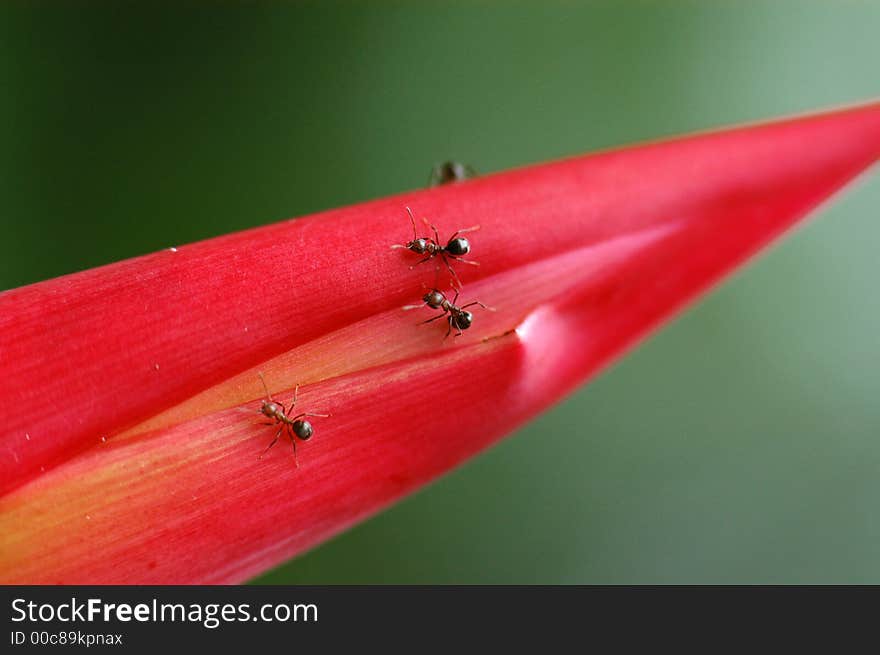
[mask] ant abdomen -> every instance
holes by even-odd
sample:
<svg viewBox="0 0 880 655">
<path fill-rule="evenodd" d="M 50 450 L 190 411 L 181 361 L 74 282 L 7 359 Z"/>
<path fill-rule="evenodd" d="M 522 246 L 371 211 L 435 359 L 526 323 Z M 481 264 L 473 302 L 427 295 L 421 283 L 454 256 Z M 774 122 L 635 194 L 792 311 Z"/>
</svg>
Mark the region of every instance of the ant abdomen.
<svg viewBox="0 0 880 655">
<path fill-rule="evenodd" d="M 313 428 L 310 422 L 303 420 L 295 420 L 292 424 L 292 430 L 299 439 L 306 441 L 312 437 L 313 433 Z"/>
<path fill-rule="evenodd" d="M 472 312 L 464 311 L 460 312 L 449 316 L 449 321 L 453 327 L 459 330 L 466 330 L 471 326 L 473 318 Z"/>
<path fill-rule="evenodd" d="M 470 245 L 468 240 L 463 237 L 457 237 L 451 240 L 450 240 L 445 249 L 450 255 L 458 257 L 469 254 L 470 250 Z"/>
</svg>

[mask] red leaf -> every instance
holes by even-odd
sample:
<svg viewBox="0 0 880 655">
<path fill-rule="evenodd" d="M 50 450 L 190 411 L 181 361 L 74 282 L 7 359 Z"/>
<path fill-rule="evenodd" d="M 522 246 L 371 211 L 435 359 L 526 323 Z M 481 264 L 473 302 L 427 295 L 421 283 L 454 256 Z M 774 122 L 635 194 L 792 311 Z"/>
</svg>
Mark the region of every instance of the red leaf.
<svg viewBox="0 0 880 655">
<path fill-rule="evenodd" d="M 739 264 L 880 156 L 880 103 L 827 114 L 703 135 L 517 170 L 439 189 L 419 191 L 186 246 L 0 294 L 0 481 L 0 578 L 8 582 L 225 582 L 241 580 L 334 534 L 490 444 L 559 398 L 688 300 Z M 445 325 L 413 326 L 418 318 L 399 307 L 417 301 L 423 283 L 435 279 L 430 263 L 409 270 L 415 254 L 388 248 L 411 238 L 405 204 L 440 225 L 442 234 L 480 222 L 472 241 L 479 267 L 458 266 L 467 300 L 476 298 L 498 308 L 496 313 L 475 310 L 475 325 L 459 339 L 442 342 Z M 300 447 L 300 468 L 278 447 L 258 460 L 273 431 L 235 408 L 245 402 L 254 411 L 263 392 L 256 371 L 262 371 L 282 400 L 298 381 L 303 411 L 331 410 L 333 417 L 315 420 L 316 437 Z"/>
</svg>

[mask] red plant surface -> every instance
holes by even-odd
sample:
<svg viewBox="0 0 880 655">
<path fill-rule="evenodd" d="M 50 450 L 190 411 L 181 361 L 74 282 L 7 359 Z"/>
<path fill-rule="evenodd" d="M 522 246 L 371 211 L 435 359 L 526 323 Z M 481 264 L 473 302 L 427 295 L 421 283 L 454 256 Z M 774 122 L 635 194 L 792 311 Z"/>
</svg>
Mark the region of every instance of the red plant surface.
<svg viewBox="0 0 880 655">
<path fill-rule="evenodd" d="M 485 448 L 555 402 L 702 290 L 710 286 L 880 157 L 880 102 L 840 111 L 707 134 L 515 170 L 445 187 L 417 191 L 184 246 L 5 292 L 0 304 L 0 581 L 31 583 L 214 583 L 242 581 L 348 527 Z M 405 205 L 438 223 L 443 235 L 478 222 L 483 228 L 470 237 L 479 267 L 458 266 L 465 301 L 480 299 L 498 311 L 475 310 L 475 325 L 460 338 L 443 341 L 444 322 L 416 326 L 431 310 L 403 311 L 435 277 L 432 263 L 410 268 L 417 256 L 388 246 L 411 238 Z M 299 445 L 299 469 L 286 441 L 259 458 L 273 434 L 256 413 L 264 393 L 256 372 L 263 372 L 275 396 L 286 402 L 298 382 L 300 411 L 330 411 L 331 418 L 315 419 L 316 437 Z"/>
</svg>

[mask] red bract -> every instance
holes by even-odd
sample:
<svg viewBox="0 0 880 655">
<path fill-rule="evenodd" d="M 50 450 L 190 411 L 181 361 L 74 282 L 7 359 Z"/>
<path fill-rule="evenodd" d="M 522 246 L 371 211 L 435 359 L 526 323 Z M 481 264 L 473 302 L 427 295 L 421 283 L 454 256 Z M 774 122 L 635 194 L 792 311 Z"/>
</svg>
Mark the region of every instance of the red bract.
<svg viewBox="0 0 880 655">
<path fill-rule="evenodd" d="M 258 573 L 360 520 L 489 445 L 556 401 L 656 324 L 764 245 L 880 156 L 880 103 L 831 113 L 714 133 L 515 170 L 437 189 L 418 191 L 185 246 L 0 294 L 0 580 L 7 582 L 236 582 Z M 481 230 L 471 235 L 477 267 L 458 266 L 464 285 L 461 301 L 482 300 L 498 311 L 474 310 L 474 326 L 461 337 L 444 341 L 445 322 L 416 326 L 431 310 L 401 311 L 435 281 L 433 263 L 409 268 L 417 256 L 388 246 L 411 238 L 407 204 L 448 233 L 479 222 Z M 283 402 L 300 383 L 299 411 L 332 412 L 331 418 L 315 419 L 316 437 L 299 447 L 299 469 L 285 441 L 259 460 L 274 432 L 257 415 L 262 392 L 258 371 Z"/>
</svg>

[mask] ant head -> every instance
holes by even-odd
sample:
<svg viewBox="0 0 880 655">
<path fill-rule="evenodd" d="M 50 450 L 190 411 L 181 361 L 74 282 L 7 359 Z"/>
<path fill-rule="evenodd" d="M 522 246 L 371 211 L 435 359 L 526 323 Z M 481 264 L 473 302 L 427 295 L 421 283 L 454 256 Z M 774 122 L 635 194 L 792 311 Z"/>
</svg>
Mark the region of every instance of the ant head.
<svg viewBox="0 0 880 655">
<path fill-rule="evenodd" d="M 423 254 L 427 251 L 428 247 L 428 240 L 424 238 L 416 238 L 406 244 L 406 248 L 418 254 Z"/>
<path fill-rule="evenodd" d="M 280 409 L 277 403 L 273 401 L 263 399 L 260 411 L 261 413 L 269 417 L 273 417 L 278 410 Z"/>
<path fill-rule="evenodd" d="M 437 309 L 441 307 L 446 298 L 442 292 L 436 289 L 431 289 L 423 295 L 423 300 L 431 309 Z"/>
<path fill-rule="evenodd" d="M 313 433 L 313 428 L 310 422 L 303 420 L 295 420 L 292 425 L 292 429 L 295 435 L 301 440 L 306 441 L 312 437 Z"/>
<path fill-rule="evenodd" d="M 464 331 L 471 326 L 473 316 L 471 312 L 466 311 L 462 311 L 449 318 L 454 327 Z"/>
<path fill-rule="evenodd" d="M 457 237 L 450 240 L 445 249 L 450 255 L 459 256 L 467 255 L 470 251 L 470 245 L 468 239 L 463 237 Z"/>
</svg>

